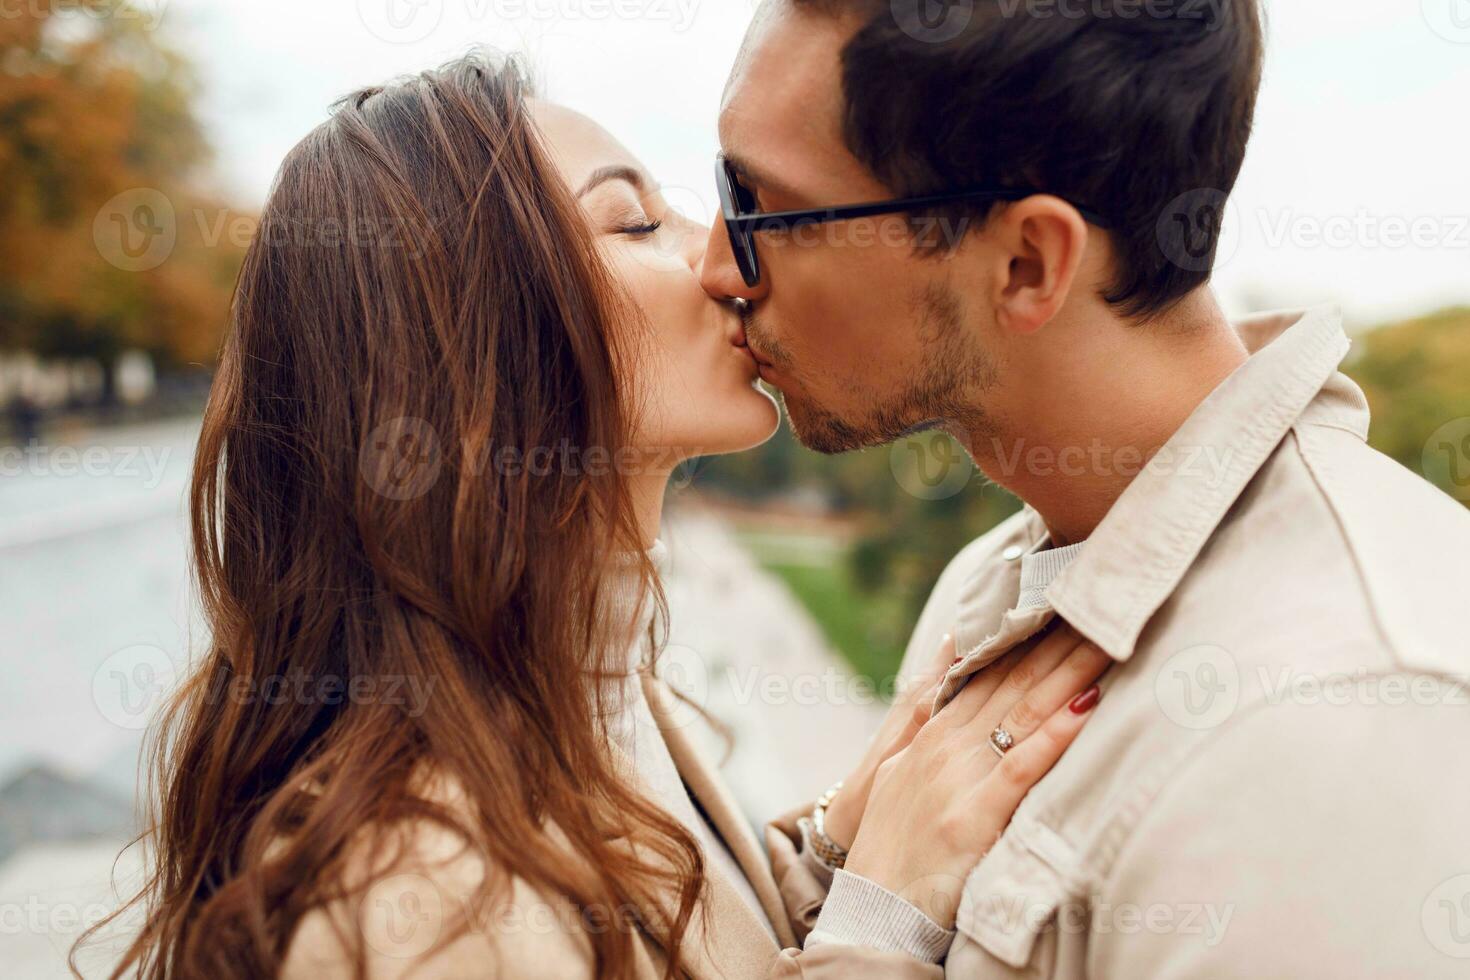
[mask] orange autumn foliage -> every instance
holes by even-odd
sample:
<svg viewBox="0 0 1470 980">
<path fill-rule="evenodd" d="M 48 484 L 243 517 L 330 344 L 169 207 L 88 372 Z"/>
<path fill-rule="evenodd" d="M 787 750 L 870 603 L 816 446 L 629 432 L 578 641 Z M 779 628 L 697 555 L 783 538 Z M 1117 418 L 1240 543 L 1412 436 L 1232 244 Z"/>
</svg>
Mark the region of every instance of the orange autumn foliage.
<svg viewBox="0 0 1470 980">
<path fill-rule="evenodd" d="M 164 44 L 145 13 L 115 0 L 88 0 L 88 7 L 34 0 L 0 20 L 0 221 L 0 349 L 23 348 L 54 357 L 111 357 L 122 348 L 137 347 L 153 352 L 164 364 L 212 363 L 243 250 L 238 236 L 212 234 L 229 210 L 203 190 L 210 154 L 193 107 L 197 87 L 189 64 Z"/>
</svg>

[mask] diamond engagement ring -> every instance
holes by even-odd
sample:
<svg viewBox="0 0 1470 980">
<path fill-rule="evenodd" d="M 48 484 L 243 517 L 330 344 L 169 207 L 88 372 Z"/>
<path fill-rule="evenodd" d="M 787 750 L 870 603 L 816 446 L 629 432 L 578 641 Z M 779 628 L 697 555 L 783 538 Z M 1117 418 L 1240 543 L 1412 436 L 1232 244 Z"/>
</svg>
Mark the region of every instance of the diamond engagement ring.
<svg viewBox="0 0 1470 980">
<path fill-rule="evenodd" d="M 1003 758 L 1005 754 L 1014 744 L 1014 738 L 1007 730 L 998 726 L 990 735 L 988 743 L 997 756 Z"/>
</svg>

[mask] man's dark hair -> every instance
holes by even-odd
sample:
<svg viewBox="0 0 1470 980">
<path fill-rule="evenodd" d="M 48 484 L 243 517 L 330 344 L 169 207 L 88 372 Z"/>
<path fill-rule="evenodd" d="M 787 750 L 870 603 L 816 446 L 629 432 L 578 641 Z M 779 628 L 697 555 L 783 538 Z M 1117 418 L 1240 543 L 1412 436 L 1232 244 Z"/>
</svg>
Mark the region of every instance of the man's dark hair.
<svg viewBox="0 0 1470 980">
<path fill-rule="evenodd" d="M 1117 256 L 1117 276 L 1104 295 L 1126 315 L 1144 318 L 1160 313 L 1209 280 L 1217 249 L 1224 202 L 1238 178 L 1251 130 L 1264 53 L 1259 0 L 796 0 L 796 5 L 830 14 L 858 11 L 866 20 L 842 51 L 846 142 L 855 156 L 896 193 L 907 196 L 991 184 L 1033 187 L 1095 210 L 1107 220 Z"/>
</svg>

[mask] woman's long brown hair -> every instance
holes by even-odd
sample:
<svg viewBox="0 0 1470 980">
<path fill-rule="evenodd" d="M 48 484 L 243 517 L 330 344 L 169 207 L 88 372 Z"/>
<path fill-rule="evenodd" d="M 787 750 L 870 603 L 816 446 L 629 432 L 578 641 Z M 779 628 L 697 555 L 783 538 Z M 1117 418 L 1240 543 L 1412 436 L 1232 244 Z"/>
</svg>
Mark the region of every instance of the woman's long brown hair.
<svg viewBox="0 0 1470 980">
<path fill-rule="evenodd" d="M 527 85 L 514 65 L 476 54 L 431 73 L 352 95 L 285 160 L 239 280 L 233 318 L 200 436 L 190 504 L 198 584 L 210 631 L 209 648 L 172 700 L 156 736 L 149 879 L 137 899 L 145 925 L 115 973 L 153 979 L 275 976 L 305 914 L 360 897 L 368 885 L 352 862 L 400 847 L 402 828 L 436 820 L 485 857 L 487 904 L 513 875 L 543 893 L 566 897 L 596 928 L 587 929 L 599 976 L 629 972 L 635 927 L 618 910 L 639 909 L 638 925 L 665 944 L 671 974 L 704 877 L 700 850 L 686 831 L 617 778 L 589 691 L 626 648 L 628 624 L 609 621 L 602 598 L 610 558 L 635 540 L 628 492 L 617 473 L 557 472 L 505 464 L 539 447 L 606 447 L 615 459 L 628 431 L 628 406 L 613 367 L 625 356 L 614 323 L 619 302 L 578 206 L 550 163 L 526 109 Z M 452 812 L 423 791 L 426 773 L 454 781 L 464 800 Z M 365 971 L 361 935 L 341 937 Z M 679 896 L 662 916 L 656 894 Z M 645 562 L 639 580 L 657 590 Z"/>
</svg>

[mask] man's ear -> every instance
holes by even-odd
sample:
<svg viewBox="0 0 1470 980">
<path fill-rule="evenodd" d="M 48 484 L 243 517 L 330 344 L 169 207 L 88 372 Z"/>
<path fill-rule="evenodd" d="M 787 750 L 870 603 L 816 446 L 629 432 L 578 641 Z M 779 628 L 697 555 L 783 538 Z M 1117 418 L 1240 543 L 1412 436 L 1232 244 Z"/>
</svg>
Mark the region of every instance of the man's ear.
<svg viewBox="0 0 1470 980">
<path fill-rule="evenodd" d="M 1000 328 L 1029 334 L 1040 329 L 1056 315 L 1072 288 L 1086 248 L 1089 232 L 1085 221 L 1073 206 L 1052 195 L 1034 195 L 1008 206 L 998 212 L 987 231 L 998 252 L 992 300 Z"/>
</svg>

